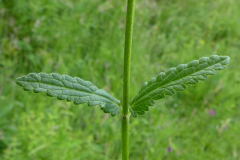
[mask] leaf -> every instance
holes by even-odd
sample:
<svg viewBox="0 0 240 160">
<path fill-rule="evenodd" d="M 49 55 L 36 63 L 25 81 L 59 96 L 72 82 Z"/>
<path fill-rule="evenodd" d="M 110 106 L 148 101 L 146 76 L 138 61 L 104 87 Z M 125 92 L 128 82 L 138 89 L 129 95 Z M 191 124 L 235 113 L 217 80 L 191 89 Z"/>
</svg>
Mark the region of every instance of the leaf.
<svg viewBox="0 0 240 160">
<path fill-rule="evenodd" d="M 149 106 L 154 105 L 155 101 L 163 98 L 167 95 L 172 95 L 178 92 L 182 91 L 186 89 L 188 85 L 193 85 L 198 83 L 198 81 L 202 81 L 206 79 L 208 75 L 214 75 L 216 72 L 216 70 L 223 70 L 230 60 L 230 57 L 226 56 L 220 56 L 214 55 L 209 58 L 208 57 L 204 57 L 199 60 L 195 60 L 187 64 L 181 64 L 175 68 L 170 68 L 165 72 L 161 72 L 156 78 L 152 78 L 149 82 L 145 82 L 137 95 L 131 100 L 130 105 L 130 110 L 133 117 L 137 117 L 137 115 L 144 115 L 145 111 L 149 111 Z"/>
<path fill-rule="evenodd" d="M 94 86 L 91 82 L 82 80 L 82 79 L 77 77 L 73 78 L 67 75 L 61 75 L 54 73 L 49 74 L 43 73 L 29 73 L 31 74 L 17 78 L 16 83 L 21 86 L 22 86 L 25 91 L 29 91 L 32 90 L 36 93 L 42 92 L 46 92 L 47 95 L 51 97 L 56 97 L 60 100 L 66 100 L 73 103 L 77 105 L 79 104 L 86 103 L 90 106 L 100 105 L 101 109 L 106 113 L 111 113 L 112 117 L 119 113 L 119 109 L 120 101 L 116 99 L 109 94 L 105 91 Z"/>
</svg>

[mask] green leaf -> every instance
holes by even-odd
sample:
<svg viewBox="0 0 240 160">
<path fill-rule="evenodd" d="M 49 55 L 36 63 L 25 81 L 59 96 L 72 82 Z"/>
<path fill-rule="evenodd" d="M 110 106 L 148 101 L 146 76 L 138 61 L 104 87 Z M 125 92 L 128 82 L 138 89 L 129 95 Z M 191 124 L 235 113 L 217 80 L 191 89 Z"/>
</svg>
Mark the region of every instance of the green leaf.
<svg viewBox="0 0 240 160">
<path fill-rule="evenodd" d="M 101 109 L 106 113 L 111 113 L 112 117 L 119 113 L 119 109 L 120 101 L 116 99 L 109 94 L 105 91 L 94 86 L 91 82 L 82 80 L 82 79 L 77 77 L 73 78 L 67 75 L 61 75 L 54 73 L 49 74 L 43 73 L 31 73 L 27 75 L 17 78 L 16 83 L 21 86 L 22 86 L 25 91 L 28 91 L 32 90 L 36 93 L 42 92 L 46 92 L 47 95 L 51 97 L 56 97 L 60 100 L 66 100 L 73 103 L 77 105 L 79 104 L 86 103 L 90 106 L 100 105 Z"/>
<path fill-rule="evenodd" d="M 175 68 L 170 68 L 165 72 L 161 72 L 156 78 L 152 78 L 149 82 L 145 82 L 137 95 L 131 100 L 130 105 L 130 110 L 133 117 L 137 117 L 137 115 L 144 115 L 145 111 L 149 111 L 149 106 L 154 105 L 155 101 L 163 98 L 167 95 L 172 95 L 178 92 L 182 91 L 186 89 L 188 85 L 193 85 L 198 83 L 198 81 L 202 81 L 206 79 L 208 75 L 214 75 L 216 72 L 216 70 L 223 70 L 230 60 L 230 57 L 226 56 L 220 56 L 214 55 L 210 57 L 204 57 L 199 60 L 195 60 L 187 64 L 181 64 Z"/>
</svg>

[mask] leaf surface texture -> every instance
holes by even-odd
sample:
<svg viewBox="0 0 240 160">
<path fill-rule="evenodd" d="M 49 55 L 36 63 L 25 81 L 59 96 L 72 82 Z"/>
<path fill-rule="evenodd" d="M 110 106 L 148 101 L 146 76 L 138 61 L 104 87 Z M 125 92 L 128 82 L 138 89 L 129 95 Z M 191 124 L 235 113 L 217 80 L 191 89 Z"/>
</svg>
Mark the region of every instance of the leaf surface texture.
<svg viewBox="0 0 240 160">
<path fill-rule="evenodd" d="M 192 85 L 196 84 L 200 81 L 206 80 L 208 75 L 214 75 L 217 70 L 223 70 L 230 60 L 229 56 L 222 56 L 214 55 L 210 57 L 204 57 L 198 60 L 195 60 L 187 64 L 181 64 L 175 68 L 170 68 L 165 72 L 161 72 L 156 78 L 152 78 L 149 82 L 145 82 L 137 95 L 131 100 L 130 105 L 130 110 L 133 117 L 137 117 L 137 115 L 142 115 L 149 110 L 149 106 L 154 105 L 155 101 L 163 98 L 167 95 L 172 95 L 178 92 L 182 91 L 186 89 L 188 85 Z"/>
<path fill-rule="evenodd" d="M 77 105 L 79 104 L 86 103 L 90 106 L 94 106 L 99 105 L 105 113 L 111 113 L 112 117 L 119 113 L 119 109 L 120 101 L 113 97 L 103 89 L 100 89 L 93 85 L 91 82 L 82 80 L 81 78 L 76 77 L 74 78 L 67 75 L 60 75 L 56 73 L 47 74 L 45 73 L 31 73 L 27 75 L 17 78 L 16 83 L 21 86 L 22 86 L 24 90 L 28 91 L 32 90 L 36 93 L 42 92 L 46 92 L 47 95 L 51 97 L 56 97 L 60 100 L 66 100 L 73 103 Z"/>
</svg>

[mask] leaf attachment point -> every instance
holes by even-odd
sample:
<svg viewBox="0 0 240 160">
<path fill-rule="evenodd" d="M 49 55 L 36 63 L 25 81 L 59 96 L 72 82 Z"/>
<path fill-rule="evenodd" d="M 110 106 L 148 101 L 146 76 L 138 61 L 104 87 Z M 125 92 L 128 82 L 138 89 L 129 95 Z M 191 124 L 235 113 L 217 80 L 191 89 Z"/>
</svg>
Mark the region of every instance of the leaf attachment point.
<svg viewBox="0 0 240 160">
<path fill-rule="evenodd" d="M 137 117 L 137 115 L 144 115 L 145 111 L 149 111 L 149 106 L 155 105 L 155 101 L 164 98 L 167 94 L 169 96 L 186 89 L 188 85 L 192 85 L 196 84 L 200 81 L 206 80 L 208 75 L 214 75 L 216 72 L 216 70 L 223 70 L 230 60 L 231 57 L 214 55 L 210 57 L 204 57 L 198 60 L 195 60 L 187 64 L 181 64 L 175 68 L 170 68 L 165 72 L 161 72 L 156 78 L 152 78 L 149 82 L 145 82 L 137 95 L 131 100 L 130 105 L 130 111 L 133 117 Z"/>
<path fill-rule="evenodd" d="M 76 77 L 74 78 L 67 75 L 60 75 L 56 73 L 47 74 L 45 73 L 31 73 L 27 75 L 17 78 L 16 83 L 21 86 L 22 86 L 25 91 L 29 91 L 32 90 L 36 93 L 42 92 L 46 92 L 47 95 L 51 97 L 56 97 L 60 100 L 66 100 L 73 103 L 77 105 L 79 104 L 86 103 L 90 106 L 100 105 L 100 106 L 104 113 L 111 113 L 112 117 L 118 114 L 119 110 L 120 101 L 113 97 L 104 90 L 99 89 L 90 82 L 89 81 L 85 81 L 80 78 Z"/>
</svg>

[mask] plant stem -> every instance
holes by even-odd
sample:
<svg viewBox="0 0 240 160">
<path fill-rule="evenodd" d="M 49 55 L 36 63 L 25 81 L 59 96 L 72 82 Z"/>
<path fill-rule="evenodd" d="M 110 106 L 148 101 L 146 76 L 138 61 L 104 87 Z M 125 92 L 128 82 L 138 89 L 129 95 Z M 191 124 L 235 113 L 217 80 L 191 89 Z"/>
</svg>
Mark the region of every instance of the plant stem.
<svg viewBox="0 0 240 160">
<path fill-rule="evenodd" d="M 122 116 L 122 160 L 129 160 L 129 115 L 129 105 L 128 107 L 129 101 L 130 79 L 130 74 L 131 56 L 132 42 L 133 28 L 134 12 L 135 4 L 135 0 L 128 0 L 127 8 L 126 23 L 125 41 L 124 58 L 124 68 L 123 87 L 123 97 Z"/>
<path fill-rule="evenodd" d="M 129 117 L 127 116 L 123 116 L 122 119 L 122 160 L 129 160 Z"/>
</svg>

